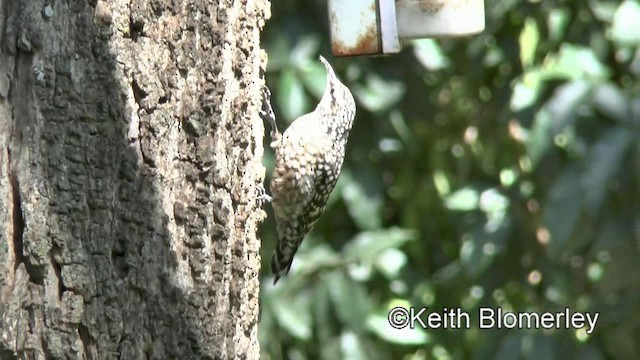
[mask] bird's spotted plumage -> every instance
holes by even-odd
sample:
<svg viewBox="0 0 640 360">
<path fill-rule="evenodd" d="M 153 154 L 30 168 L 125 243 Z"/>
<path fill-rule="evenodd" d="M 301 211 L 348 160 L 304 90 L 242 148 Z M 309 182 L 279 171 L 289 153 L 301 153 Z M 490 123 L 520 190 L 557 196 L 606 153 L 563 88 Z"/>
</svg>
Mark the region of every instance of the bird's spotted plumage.
<svg viewBox="0 0 640 360">
<path fill-rule="evenodd" d="M 274 284 L 282 276 L 286 275 L 290 268 L 295 254 L 304 237 L 312 228 L 324 210 L 327 200 L 337 181 L 345 155 L 345 147 L 354 118 L 356 109 L 353 97 L 348 88 L 339 81 L 330 65 L 324 58 L 320 57 L 327 70 L 327 83 L 322 99 L 314 111 L 300 117 L 293 122 L 280 138 L 275 140 L 272 145 L 275 149 L 275 167 L 270 186 L 273 206 L 276 217 L 279 235 L 279 240 L 273 256 L 271 266 L 275 277 Z"/>
</svg>

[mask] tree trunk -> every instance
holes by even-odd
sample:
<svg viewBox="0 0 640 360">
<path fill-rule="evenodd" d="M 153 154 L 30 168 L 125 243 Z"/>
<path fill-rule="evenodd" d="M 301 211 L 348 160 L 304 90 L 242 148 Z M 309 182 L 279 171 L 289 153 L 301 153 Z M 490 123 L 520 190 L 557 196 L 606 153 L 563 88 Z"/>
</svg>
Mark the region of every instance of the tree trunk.
<svg viewBox="0 0 640 360">
<path fill-rule="evenodd" d="M 69 0 L 0 0 L 0 359 L 139 359 L 258 358 L 257 328 L 260 257 L 256 229 L 265 215 L 256 204 L 255 187 L 263 182 L 262 149 L 263 124 L 258 115 L 266 57 L 259 47 L 259 32 L 270 12 L 267 1 Z"/>
</svg>

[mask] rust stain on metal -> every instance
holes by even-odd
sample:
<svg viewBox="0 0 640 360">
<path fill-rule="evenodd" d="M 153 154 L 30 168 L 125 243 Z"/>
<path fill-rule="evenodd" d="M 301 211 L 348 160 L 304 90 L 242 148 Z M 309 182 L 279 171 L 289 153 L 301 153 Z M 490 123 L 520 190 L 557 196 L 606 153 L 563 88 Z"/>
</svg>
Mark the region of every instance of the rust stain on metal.
<svg viewBox="0 0 640 360">
<path fill-rule="evenodd" d="M 343 43 L 341 43 L 334 41 L 332 43 L 332 52 L 337 56 L 361 55 L 372 54 L 376 54 L 380 52 L 378 41 L 377 33 L 374 27 L 374 29 L 361 34 L 358 38 L 355 45 L 351 46 L 348 46 Z"/>
<path fill-rule="evenodd" d="M 358 35 L 355 44 L 352 45 L 348 45 L 342 42 L 332 39 L 331 45 L 333 54 L 337 56 L 347 56 L 362 55 L 377 54 L 381 52 L 381 46 L 378 34 L 378 29 L 376 23 L 363 29 Z M 331 13 L 330 16 L 332 22 L 337 24 L 336 14 Z M 372 11 L 376 11 L 375 2 L 370 7 Z M 362 18 L 359 23 L 366 23 Z"/>
</svg>

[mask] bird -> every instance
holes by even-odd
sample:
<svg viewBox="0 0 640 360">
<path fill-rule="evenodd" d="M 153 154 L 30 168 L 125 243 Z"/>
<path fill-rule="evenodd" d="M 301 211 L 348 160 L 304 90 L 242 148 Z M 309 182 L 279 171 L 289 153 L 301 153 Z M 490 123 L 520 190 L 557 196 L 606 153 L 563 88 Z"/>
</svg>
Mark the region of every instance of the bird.
<svg viewBox="0 0 640 360">
<path fill-rule="evenodd" d="M 326 85 L 321 100 L 313 111 L 303 115 L 293 121 L 283 134 L 278 133 L 272 109 L 268 100 L 266 113 L 272 128 L 271 135 L 272 139 L 271 146 L 275 153 L 275 165 L 270 183 L 271 203 L 274 210 L 278 233 L 278 242 L 271 261 L 271 269 L 274 275 L 274 285 L 289 272 L 295 255 L 303 239 L 312 229 L 324 210 L 328 199 L 337 182 L 345 157 L 345 149 L 356 113 L 356 105 L 351 91 L 339 80 L 329 62 L 323 56 L 318 57 L 326 69 L 327 76 Z"/>
</svg>

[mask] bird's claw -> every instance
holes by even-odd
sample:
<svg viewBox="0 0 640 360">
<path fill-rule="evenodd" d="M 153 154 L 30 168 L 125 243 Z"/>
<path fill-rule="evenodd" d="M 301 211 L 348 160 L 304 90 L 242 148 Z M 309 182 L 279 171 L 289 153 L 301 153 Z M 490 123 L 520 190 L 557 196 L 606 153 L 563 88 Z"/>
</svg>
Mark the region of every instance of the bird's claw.
<svg viewBox="0 0 640 360">
<path fill-rule="evenodd" d="M 257 196 L 256 198 L 259 205 L 261 207 L 266 203 L 270 202 L 272 201 L 272 197 L 268 194 L 267 193 L 265 188 L 261 185 L 260 185 L 256 187 Z"/>
<path fill-rule="evenodd" d="M 278 130 L 274 112 L 271 103 L 271 94 L 269 88 L 265 85 L 262 89 L 262 106 L 260 110 L 260 115 L 262 119 L 266 120 L 270 124 L 271 128 L 270 134 L 272 141 L 270 145 L 273 149 L 278 144 L 281 136 Z"/>
</svg>

